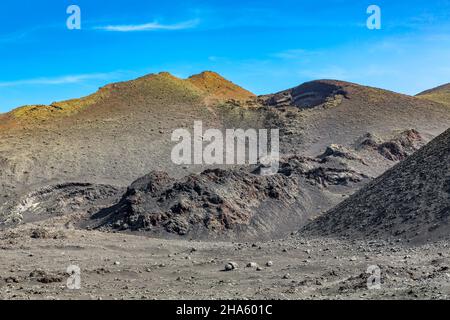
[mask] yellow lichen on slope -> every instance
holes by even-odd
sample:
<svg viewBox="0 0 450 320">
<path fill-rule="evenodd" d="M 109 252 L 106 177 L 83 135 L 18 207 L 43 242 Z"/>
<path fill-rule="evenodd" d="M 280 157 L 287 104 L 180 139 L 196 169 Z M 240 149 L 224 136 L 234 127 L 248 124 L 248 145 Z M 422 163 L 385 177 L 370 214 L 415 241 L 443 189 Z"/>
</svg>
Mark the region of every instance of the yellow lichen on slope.
<svg viewBox="0 0 450 320">
<path fill-rule="evenodd" d="M 103 87 L 95 93 L 79 99 L 73 99 L 60 102 L 55 102 L 49 105 L 31 105 L 20 107 L 7 114 L 12 118 L 25 123 L 43 122 L 48 119 L 71 116 L 87 108 L 103 102 L 104 103 L 122 101 L 129 103 L 137 102 L 138 104 L 145 103 L 152 103 L 156 100 L 168 103 L 186 102 L 199 103 L 203 102 L 207 105 L 211 105 L 224 100 L 247 100 L 256 96 L 255 95 L 225 79 L 216 73 L 212 72 L 204 72 L 186 79 L 181 79 L 174 76 L 167 72 L 147 75 L 134 80 L 110 84 Z"/>
<path fill-rule="evenodd" d="M 446 84 L 429 90 L 427 90 L 417 95 L 418 98 L 421 98 L 440 103 L 446 105 L 446 106 L 450 106 L 450 84 Z"/>
<path fill-rule="evenodd" d="M 30 122 L 37 121 L 42 121 L 51 118 L 68 116 L 72 115 L 89 106 L 99 102 L 108 96 L 110 91 L 105 88 L 103 88 L 91 95 L 78 99 L 73 99 L 60 102 L 55 102 L 50 105 L 30 105 L 21 107 L 14 110 L 9 113 L 13 118 Z"/>
<path fill-rule="evenodd" d="M 429 100 L 443 104 L 450 107 L 450 93 L 446 92 L 435 92 L 437 93 L 433 93 L 416 96 L 419 98 L 421 98 Z"/>
</svg>

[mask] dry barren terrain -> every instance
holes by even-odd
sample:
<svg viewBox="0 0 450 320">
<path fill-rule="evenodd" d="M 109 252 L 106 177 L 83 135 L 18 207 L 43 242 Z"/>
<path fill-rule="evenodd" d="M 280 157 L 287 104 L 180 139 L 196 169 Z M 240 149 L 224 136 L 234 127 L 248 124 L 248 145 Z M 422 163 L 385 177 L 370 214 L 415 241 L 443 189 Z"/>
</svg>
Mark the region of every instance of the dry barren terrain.
<svg viewBox="0 0 450 320">
<path fill-rule="evenodd" d="M 414 97 L 346 82 L 331 80 L 312 81 L 278 93 L 258 97 L 213 72 L 205 72 L 183 80 L 165 72 L 125 82 L 106 85 L 90 96 L 41 106 L 25 106 L 0 116 L 0 299 L 233 299 L 237 298 L 254 299 L 449 299 L 450 288 L 448 227 L 449 209 L 448 131 L 450 122 L 447 86 L 436 88 Z M 227 166 L 177 165 L 170 160 L 172 147 L 171 134 L 177 128 L 192 129 L 194 121 L 202 121 L 205 129 L 279 129 L 281 158 L 279 171 L 269 176 L 261 175 L 262 165 Z M 69 265 L 80 270 L 81 288 L 73 291 L 67 285 Z M 367 269 L 380 271 L 380 288 L 369 290 L 367 282 L 372 275 Z"/>
</svg>

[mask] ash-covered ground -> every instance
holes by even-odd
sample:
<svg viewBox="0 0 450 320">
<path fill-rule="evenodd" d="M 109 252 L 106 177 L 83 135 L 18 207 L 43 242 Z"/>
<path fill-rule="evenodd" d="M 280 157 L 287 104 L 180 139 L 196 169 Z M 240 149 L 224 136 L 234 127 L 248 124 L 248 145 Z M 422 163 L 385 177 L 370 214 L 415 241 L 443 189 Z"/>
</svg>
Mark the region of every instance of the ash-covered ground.
<svg viewBox="0 0 450 320">
<path fill-rule="evenodd" d="M 140 236 L 73 229 L 66 218 L 55 218 L 45 222 L 28 224 L 0 234 L 0 298 L 5 299 L 338 299 L 448 299 L 450 295 L 450 248 L 448 242 L 442 242 L 418 246 L 409 246 L 397 241 L 349 241 L 318 238 L 305 238 L 295 234 L 284 239 L 261 242 L 232 242 L 173 240 L 156 239 Z M 80 268 L 81 289 L 70 290 L 67 286 L 68 279 L 67 268 L 74 265 Z M 366 272 L 372 265 L 380 268 L 380 289 L 369 289 L 366 282 L 374 275 Z M 229 271 L 224 271 L 230 263 L 237 267 Z"/>
</svg>

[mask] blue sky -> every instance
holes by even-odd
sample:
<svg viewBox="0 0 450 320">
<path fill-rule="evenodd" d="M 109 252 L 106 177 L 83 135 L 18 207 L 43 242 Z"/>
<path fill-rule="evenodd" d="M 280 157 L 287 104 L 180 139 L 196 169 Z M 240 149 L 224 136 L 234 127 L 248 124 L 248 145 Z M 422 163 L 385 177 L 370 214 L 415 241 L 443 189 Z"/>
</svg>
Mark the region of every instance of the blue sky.
<svg viewBox="0 0 450 320">
<path fill-rule="evenodd" d="M 450 81 L 450 0 L 421 1 L 363 0 L 293 0 L 251 1 L 185 0 L 181 1 L 125 0 L 94 1 L 90 0 L 33 0 L 10 1 L 0 9 L 0 113 L 25 104 L 46 104 L 56 101 L 83 96 L 96 91 L 99 87 L 111 82 L 127 80 L 149 73 L 165 71 L 184 77 L 206 70 L 212 70 L 258 94 L 271 93 L 301 84 L 306 81 L 322 78 L 340 79 L 412 94 Z M 377 4 L 382 9 L 382 30 L 369 30 L 366 26 L 367 6 Z M 82 30 L 67 30 L 67 7 L 74 4 L 81 8 Z"/>
</svg>

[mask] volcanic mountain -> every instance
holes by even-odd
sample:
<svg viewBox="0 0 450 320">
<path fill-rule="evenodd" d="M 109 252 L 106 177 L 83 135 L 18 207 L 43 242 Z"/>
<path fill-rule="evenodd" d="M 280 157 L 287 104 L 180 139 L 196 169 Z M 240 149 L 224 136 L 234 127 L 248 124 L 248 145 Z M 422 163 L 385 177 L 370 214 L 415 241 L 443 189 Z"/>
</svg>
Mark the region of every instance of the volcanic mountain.
<svg viewBox="0 0 450 320">
<path fill-rule="evenodd" d="M 313 81 L 279 93 L 257 97 L 213 72 L 205 72 L 186 79 L 180 79 L 167 73 L 148 75 L 135 80 L 107 85 L 88 97 L 55 103 L 47 106 L 25 106 L 0 116 L 0 212 L 10 221 L 19 221 L 56 214 L 77 213 L 93 214 L 96 220 L 93 226 L 104 228 L 117 224 L 122 229 L 147 229 L 149 221 L 158 230 L 183 234 L 187 230 L 196 230 L 195 224 L 202 220 L 208 233 L 212 225 L 206 221 L 222 221 L 215 230 L 234 233 L 252 224 L 251 234 L 286 232 L 296 228 L 334 206 L 363 185 L 415 151 L 449 127 L 450 113 L 448 107 L 436 102 L 345 82 L 330 80 Z M 256 169 L 219 166 L 226 173 L 213 174 L 205 170 L 217 169 L 199 165 L 178 166 L 171 161 L 171 131 L 180 128 L 192 129 L 194 121 L 202 120 L 204 128 L 280 129 L 280 145 L 282 156 L 288 159 L 301 159 L 290 174 L 278 173 L 275 181 L 257 176 Z M 142 177 L 153 177 L 156 172 L 167 172 L 170 182 L 155 190 L 141 189 L 132 181 L 141 181 Z M 271 188 L 288 184 L 301 194 L 291 201 L 294 195 L 289 192 L 277 198 Z M 257 181 L 261 188 L 248 195 L 244 192 L 249 181 Z M 278 211 L 277 222 L 270 218 L 270 209 Z M 190 210 L 177 210 L 185 205 L 187 197 Z M 221 203 L 210 202 L 210 197 L 223 199 Z M 196 181 L 200 188 L 194 187 L 191 181 Z M 225 219 L 220 209 L 227 211 Z M 136 218 L 143 223 L 132 223 Z M 290 180 L 295 179 L 295 189 Z M 182 226 L 170 229 L 170 225 Z M 148 210 L 151 205 L 156 211 Z"/>
<path fill-rule="evenodd" d="M 450 129 L 416 153 L 364 187 L 358 192 L 327 213 L 304 228 L 305 233 L 323 236 L 343 236 L 353 239 L 357 238 L 376 239 L 386 238 L 397 239 L 402 239 L 414 242 L 423 242 L 450 239 Z"/>
<path fill-rule="evenodd" d="M 450 113 L 442 104 L 384 90 L 341 81 L 329 80 L 320 80 L 306 83 L 294 88 L 271 95 L 260 97 L 265 105 L 281 110 L 287 110 L 287 115 L 291 116 L 290 111 L 298 110 L 302 113 L 300 117 L 293 117 L 295 124 L 289 128 L 293 136 L 294 146 L 308 155 L 315 155 L 321 152 L 331 143 L 337 144 L 349 147 L 357 147 L 357 140 L 369 133 L 384 138 L 390 138 L 393 134 L 410 129 L 414 129 L 427 139 L 437 136 L 448 128 Z"/>
<path fill-rule="evenodd" d="M 47 106 L 25 106 L 0 116 L 0 183 L 13 189 L 31 191 L 38 187 L 55 183 L 63 183 L 76 181 L 125 185 L 152 169 L 172 169 L 172 173 L 186 174 L 179 166 L 170 166 L 171 133 L 175 128 L 192 127 L 194 120 L 203 120 L 206 126 L 222 127 L 221 110 L 208 110 L 206 100 L 219 102 L 229 99 L 239 100 L 252 99 L 254 95 L 214 73 L 206 72 L 189 79 L 179 79 L 167 73 L 153 74 L 131 81 L 107 85 L 94 94 L 83 98 L 53 103 Z M 238 112 L 232 117 L 240 117 Z"/>
</svg>

